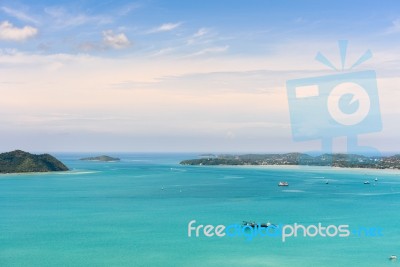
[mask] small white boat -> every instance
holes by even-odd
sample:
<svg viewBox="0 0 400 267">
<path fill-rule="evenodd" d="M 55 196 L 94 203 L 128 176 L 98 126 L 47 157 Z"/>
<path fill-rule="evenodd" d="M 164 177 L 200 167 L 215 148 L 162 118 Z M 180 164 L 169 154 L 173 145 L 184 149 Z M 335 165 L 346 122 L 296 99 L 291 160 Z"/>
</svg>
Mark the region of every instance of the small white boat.
<svg viewBox="0 0 400 267">
<path fill-rule="evenodd" d="M 369 181 L 365 181 L 364 184 L 370 184 L 370 182 Z"/>
<path fill-rule="evenodd" d="M 396 255 L 392 255 L 388 258 L 391 260 L 397 260 L 397 256 Z"/>
<path fill-rule="evenodd" d="M 289 183 L 284 181 L 282 181 L 278 183 L 278 186 L 289 186 Z"/>
<path fill-rule="evenodd" d="M 374 181 L 378 181 L 378 177 L 377 179 L 376 177 Z"/>
</svg>

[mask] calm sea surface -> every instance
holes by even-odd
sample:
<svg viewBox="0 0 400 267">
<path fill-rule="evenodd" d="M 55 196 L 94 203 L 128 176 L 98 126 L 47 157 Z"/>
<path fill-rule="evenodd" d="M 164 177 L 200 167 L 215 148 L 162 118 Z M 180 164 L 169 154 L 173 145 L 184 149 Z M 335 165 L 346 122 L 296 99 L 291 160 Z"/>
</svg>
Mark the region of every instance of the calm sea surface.
<svg viewBox="0 0 400 267">
<path fill-rule="evenodd" d="M 106 163 L 78 161 L 85 154 L 58 154 L 58 158 L 71 168 L 70 172 L 44 174 L 0 175 L 0 266 L 52 266 L 175 266 L 308 266 L 394 266 L 400 263 L 387 260 L 393 254 L 400 256 L 400 172 L 310 167 L 228 167 L 180 166 L 179 160 L 196 157 L 195 155 L 169 154 L 118 154 L 122 161 Z M 324 226 L 346 224 L 351 232 L 350 237 L 290 237 L 284 243 L 280 237 L 256 236 L 250 242 L 245 236 L 227 237 L 188 237 L 188 222 L 196 220 L 195 226 L 201 224 L 224 225 L 241 224 L 243 220 L 289 225 L 297 223 L 307 226 L 320 223 Z M 382 236 L 356 235 L 356 229 L 380 228 Z M 278 181 L 289 181 L 289 187 L 277 187 Z M 362 184 L 367 180 L 371 181 L 369 185 Z"/>
</svg>

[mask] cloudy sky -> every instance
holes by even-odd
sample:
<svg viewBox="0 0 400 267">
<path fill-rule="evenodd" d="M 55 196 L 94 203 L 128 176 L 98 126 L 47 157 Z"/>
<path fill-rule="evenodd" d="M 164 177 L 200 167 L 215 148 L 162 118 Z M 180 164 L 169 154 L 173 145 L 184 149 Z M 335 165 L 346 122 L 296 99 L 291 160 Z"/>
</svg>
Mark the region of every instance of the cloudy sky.
<svg viewBox="0 0 400 267">
<path fill-rule="evenodd" d="M 285 86 L 287 80 L 339 73 L 314 60 L 319 51 L 335 64 L 340 66 L 340 57 L 337 40 L 349 40 L 346 62 L 350 66 L 369 48 L 373 54 L 373 58 L 359 66 L 353 71 L 375 70 L 377 74 L 383 130 L 379 132 L 360 136 L 360 142 L 372 145 L 382 151 L 400 151 L 400 104 L 399 76 L 400 72 L 400 4 L 396 1 L 291 1 L 225 1 L 129 1 L 121 0 L 105 1 L 0 0 L 0 150 L 5 151 L 17 148 L 32 151 L 171 151 L 248 152 L 303 151 L 318 149 L 320 141 L 296 142 L 292 138 L 287 97 Z M 340 146 L 346 141 L 339 137 L 335 142 Z"/>
</svg>

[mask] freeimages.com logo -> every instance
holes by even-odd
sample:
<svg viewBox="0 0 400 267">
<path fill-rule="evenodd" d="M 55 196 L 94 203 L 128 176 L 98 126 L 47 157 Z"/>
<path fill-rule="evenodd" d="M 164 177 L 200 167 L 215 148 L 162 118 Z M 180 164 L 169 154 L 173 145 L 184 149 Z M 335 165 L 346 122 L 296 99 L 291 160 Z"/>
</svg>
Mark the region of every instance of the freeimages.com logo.
<svg viewBox="0 0 400 267">
<path fill-rule="evenodd" d="M 361 71 L 351 71 L 356 67 L 372 57 L 372 52 L 368 50 L 353 64 L 349 68 L 345 68 L 346 63 L 347 41 L 339 41 L 339 47 L 341 58 L 341 69 L 336 68 L 321 52 L 317 54 L 316 59 L 333 70 L 342 72 L 325 76 L 288 80 L 286 85 L 288 98 L 293 140 L 298 141 L 321 140 L 322 144 L 322 152 L 327 153 L 332 153 L 333 149 L 332 144 L 334 138 L 343 136 L 347 138 L 347 153 L 380 154 L 375 148 L 358 146 L 358 135 L 382 131 L 382 125 L 380 111 L 378 90 L 375 71 L 371 70 Z"/>
</svg>

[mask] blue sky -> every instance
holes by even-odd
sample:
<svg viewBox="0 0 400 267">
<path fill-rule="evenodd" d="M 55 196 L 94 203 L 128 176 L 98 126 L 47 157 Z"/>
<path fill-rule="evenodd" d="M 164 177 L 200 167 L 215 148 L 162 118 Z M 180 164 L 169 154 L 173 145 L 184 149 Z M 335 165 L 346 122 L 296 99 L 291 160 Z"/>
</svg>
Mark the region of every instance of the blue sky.
<svg viewBox="0 0 400 267">
<path fill-rule="evenodd" d="M 174 53 L 181 54 L 195 52 L 198 46 L 186 47 L 188 39 L 195 34 L 214 35 L 204 47 L 218 46 L 222 48 L 228 46 L 229 53 L 250 54 L 265 53 L 274 46 L 299 39 L 307 39 L 314 42 L 321 40 L 353 39 L 368 40 L 375 43 L 379 38 L 382 43 L 389 37 L 381 35 L 389 31 L 399 31 L 398 17 L 400 6 L 397 1 L 386 1 L 382 3 L 374 1 L 248 1 L 143 1 L 139 2 L 121 1 L 38 1 L 1 1 L 1 19 L 7 21 L 17 28 L 28 26 L 37 29 L 37 33 L 18 43 L 2 42 L 2 48 L 17 48 L 24 51 L 48 53 L 94 53 L 104 55 L 116 55 L 110 50 L 106 50 L 103 43 L 105 31 L 112 31 L 112 36 L 123 33 L 131 45 L 120 45 L 125 49 L 121 53 L 148 55 L 171 46 L 178 48 Z M 391 40 L 398 40 L 397 36 L 390 36 Z"/>
<path fill-rule="evenodd" d="M 5 141 L 0 150 L 19 149 L 38 151 L 242 151 L 295 151 L 318 147 L 318 142 L 301 144 L 292 141 L 285 89 L 285 80 L 329 73 L 328 69 L 314 60 L 315 54 L 322 50 L 336 65 L 338 61 L 337 40 L 349 40 L 348 60 L 353 62 L 367 49 L 373 50 L 374 58 L 359 68 L 377 70 L 385 130 L 365 137 L 365 142 L 374 144 L 382 150 L 400 150 L 392 145 L 400 131 L 395 124 L 400 111 L 396 104 L 399 94 L 396 85 L 399 71 L 400 3 L 396 1 L 244 1 L 222 1 L 0 1 L 0 67 L 3 73 L 0 78 L 0 90 L 3 96 L 0 105 L 1 138 Z"/>
</svg>

